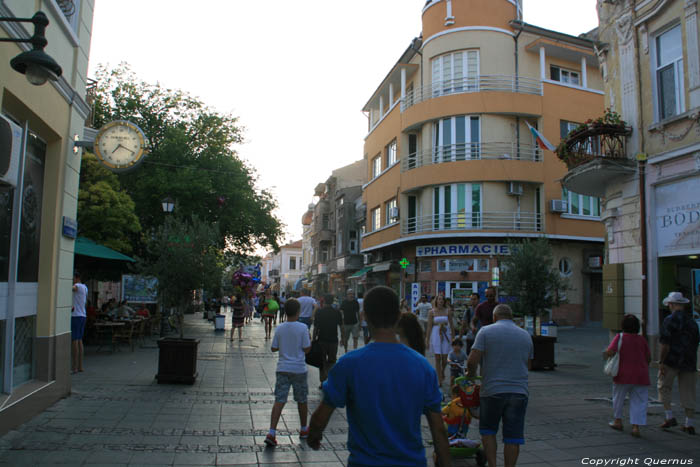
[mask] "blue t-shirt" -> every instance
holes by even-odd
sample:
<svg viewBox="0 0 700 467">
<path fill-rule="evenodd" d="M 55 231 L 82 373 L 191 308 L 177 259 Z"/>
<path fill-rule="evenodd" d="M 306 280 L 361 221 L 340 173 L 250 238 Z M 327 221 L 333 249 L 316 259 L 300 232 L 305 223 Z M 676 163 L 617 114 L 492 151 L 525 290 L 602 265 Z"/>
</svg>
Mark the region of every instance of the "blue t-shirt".
<svg viewBox="0 0 700 467">
<path fill-rule="evenodd" d="M 403 344 L 379 343 L 375 342 L 342 356 L 330 371 L 327 381 L 323 384 L 324 402 L 336 408 L 346 407 L 349 426 L 348 447 L 350 454 L 348 461 L 350 465 L 404 466 L 423 466 L 427 464 L 421 434 L 421 415 L 430 411 L 439 413 L 442 396 L 439 387 L 435 370 L 423 356 Z"/>
</svg>

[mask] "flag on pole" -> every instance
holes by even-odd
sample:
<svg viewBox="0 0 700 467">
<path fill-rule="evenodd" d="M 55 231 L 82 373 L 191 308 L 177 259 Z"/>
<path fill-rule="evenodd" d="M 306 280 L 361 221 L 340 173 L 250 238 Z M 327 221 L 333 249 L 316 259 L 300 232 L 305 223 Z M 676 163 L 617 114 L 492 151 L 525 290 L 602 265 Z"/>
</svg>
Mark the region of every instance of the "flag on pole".
<svg viewBox="0 0 700 467">
<path fill-rule="evenodd" d="M 551 151 L 555 151 L 556 147 L 549 142 L 538 130 L 534 128 L 526 121 L 526 124 L 530 130 L 536 141 L 536 144 L 542 149 L 550 150 Z"/>
</svg>

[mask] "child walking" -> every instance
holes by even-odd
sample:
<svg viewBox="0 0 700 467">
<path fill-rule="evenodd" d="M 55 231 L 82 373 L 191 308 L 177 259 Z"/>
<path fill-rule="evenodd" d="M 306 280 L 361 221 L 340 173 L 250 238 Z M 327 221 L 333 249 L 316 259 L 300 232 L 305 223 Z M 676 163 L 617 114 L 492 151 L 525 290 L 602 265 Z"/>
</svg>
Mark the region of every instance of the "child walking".
<svg viewBox="0 0 700 467">
<path fill-rule="evenodd" d="M 272 409 L 270 429 L 265 439 L 265 444 L 272 447 L 277 446 L 276 435 L 276 429 L 283 409 L 287 401 L 290 385 L 294 388 L 294 399 L 297 403 L 301 423 L 300 438 L 305 440 L 308 436 L 309 430 L 307 425 L 308 411 L 307 397 L 308 393 L 307 370 L 305 359 L 305 354 L 309 352 L 311 345 L 308 329 L 305 324 L 298 322 L 300 303 L 295 299 L 288 299 L 285 306 L 287 321 L 277 327 L 273 338 L 271 351 L 275 352 L 279 351 L 279 358 L 276 371 L 275 402 Z"/>
<path fill-rule="evenodd" d="M 456 377 L 464 376 L 465 370 L 465 365 L 467 358 L 467 356 L 463 349 L 463 341 L 459 338 L 455 338 L 452 343 L 452 351 L 448 355 L 448 362 L 450 365 L 450 387 L 454 386 Z"/>
</svg>

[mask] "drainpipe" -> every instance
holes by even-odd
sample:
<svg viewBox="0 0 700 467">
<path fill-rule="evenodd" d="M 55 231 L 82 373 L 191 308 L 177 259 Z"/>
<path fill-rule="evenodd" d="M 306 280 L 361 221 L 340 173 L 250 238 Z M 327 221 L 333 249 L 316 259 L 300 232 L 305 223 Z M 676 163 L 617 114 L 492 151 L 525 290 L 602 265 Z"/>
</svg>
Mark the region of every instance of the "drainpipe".
<svg viewBox="0 0 700 467">
<path fill-rule="evenodd" d="M 517 92 L 519 85 L 519 62 L 518 43 L 518 39 L 522 31 L 522 25 L 515 36 L 514 34 L 514 53 L 515 75 L 514 79 L 515 89 Z M 520 120 L 519 116 L 516 116 L 516 159 L 520 160 Z"/>
<path fill-rule="evenodd" d="M 640 233 L 641 253 L 642 309 L 642 333 L 646 340 L 647 337 L 648 313 L 648 276 L 647 246 L 646 209 L 646 194 L 645 190 L 646 176 L 646 162 L 647 156 L 643 153 L 637 154 L 639 177 L 640 216 Z"/>
</svg>

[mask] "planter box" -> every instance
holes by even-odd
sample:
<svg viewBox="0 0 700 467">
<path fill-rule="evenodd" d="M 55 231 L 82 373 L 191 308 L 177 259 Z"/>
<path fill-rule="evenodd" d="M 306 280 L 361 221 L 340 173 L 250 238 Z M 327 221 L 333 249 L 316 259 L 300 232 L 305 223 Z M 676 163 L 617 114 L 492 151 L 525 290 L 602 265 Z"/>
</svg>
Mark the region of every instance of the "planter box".
<svg viewBox="0 0 700 467">
<path fill-rule="evenodd" d="M 532 367 L 533 370 L 540 370 L 545 369 L 554 370 L 555 366 L 554 353 L 554 346 L 556 342 L 556 337 L 538 336 L 532 336 L 534 356 Z"/>
<path fill-rule="evenodd" d="M 158 383 L 194 384 L 197 376 L 197 352 L 199 341 L 195 339 L 163 338 L 158 341 L 159 355 L 158 373 L 156 377 Z"/>
</svg>

